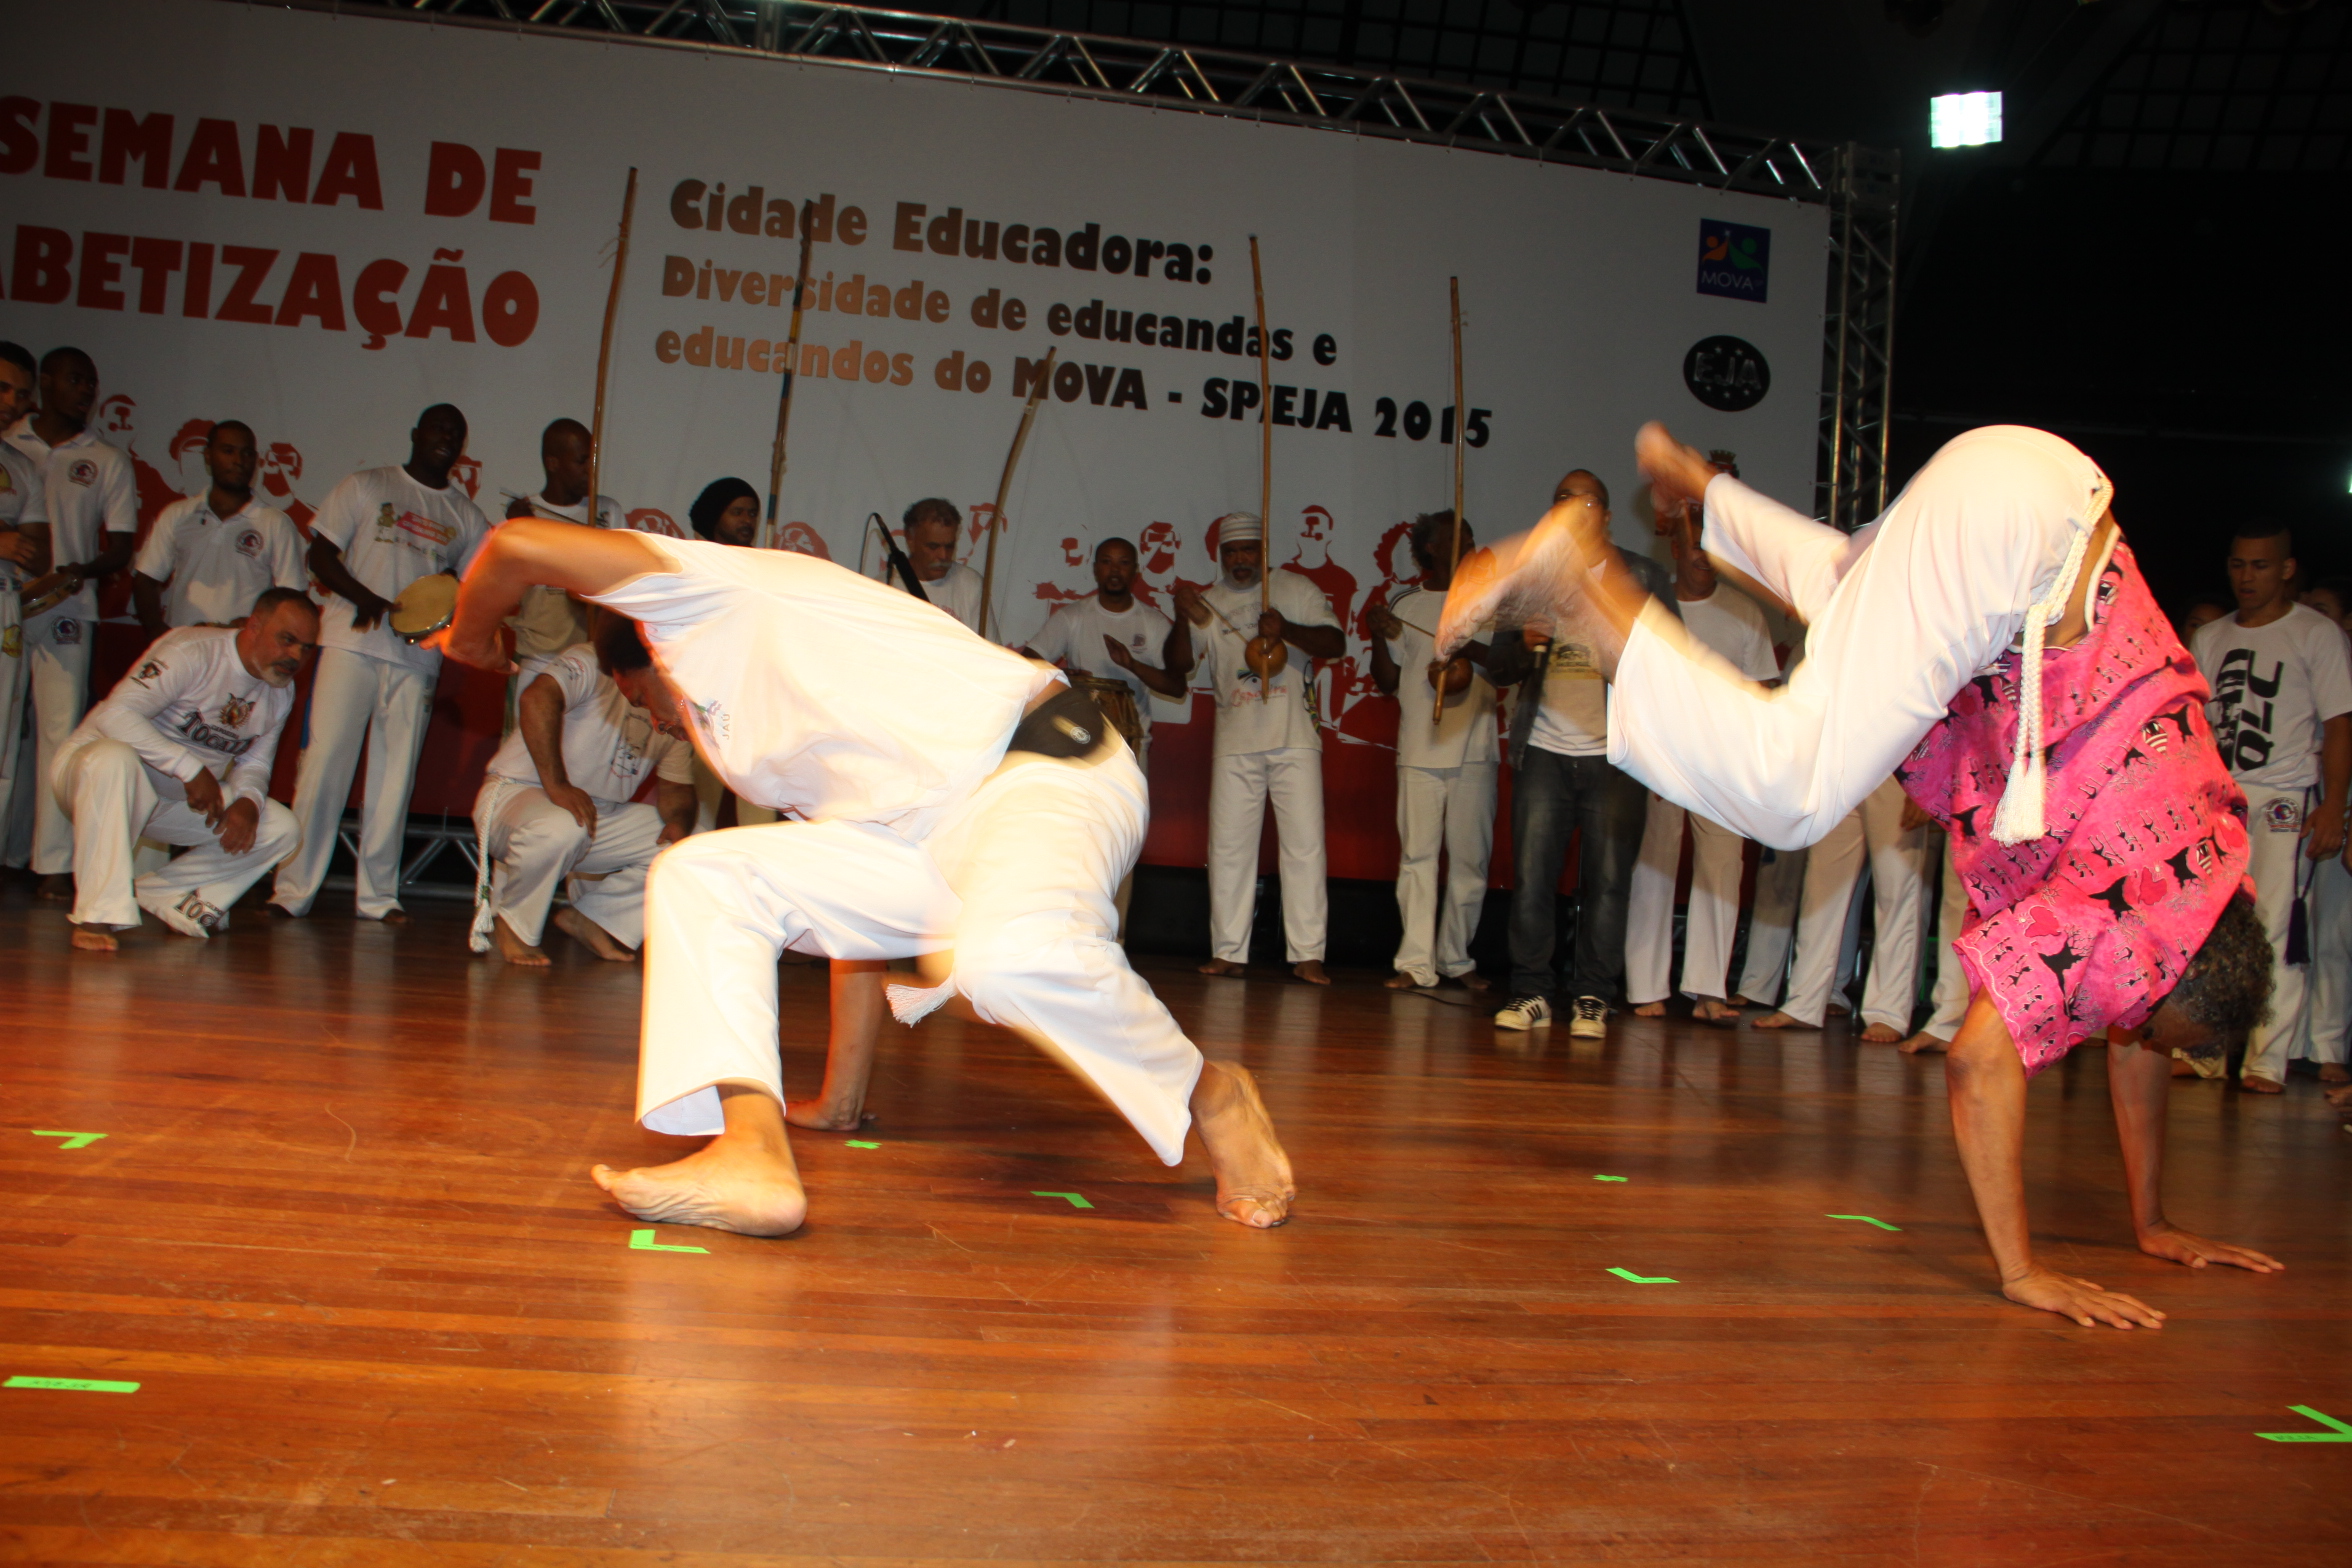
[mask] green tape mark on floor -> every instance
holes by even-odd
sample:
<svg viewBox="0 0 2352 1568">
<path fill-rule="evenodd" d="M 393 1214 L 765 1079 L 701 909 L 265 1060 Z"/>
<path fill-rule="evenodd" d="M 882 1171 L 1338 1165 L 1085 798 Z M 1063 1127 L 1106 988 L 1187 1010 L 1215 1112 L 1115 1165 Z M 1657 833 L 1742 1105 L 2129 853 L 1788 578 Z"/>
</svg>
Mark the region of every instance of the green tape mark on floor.
<svg viewBox="0 0 2352 1568">
<path fill-rule="evenodd" d="M 881 1145 L 877 1142 L 854 1140 L 847 1140 L 846 1147 L 860 1149 L 878 1149 Z"/>
<path fill-rule="evenodd" d="M 2294 1412 L 2331 1429 L 2326 1432 L 2259 1433 L 2258 1437 L 2275 1442 L 2298 1443 L 2352 1443 L 2352 1425 L 2307 1406 L 2297 1405 L 2289 1407 Z"/>
<path fill-rule="evenodd" d="M 1891 1232 L 1898 1232 L 1903 1228 L 1867 1215 L 1853 1214 L 1831 1214 L 1824 1217 L 1839 1220 L 1857 1220 Z"/>
<path fill-rule="evenodd" d="M 656 1230 L 651 1229 L 632 1230 L 629 1246 L 633 1250 L 645 1250 L 684 1253 L 707 1253 L 708 1249 L 702 1246 L 662 1244 L 655 1241 Z"/>
<path fill-rule="evenodd" d="M 20 1375 L 7 1378 L 3 1387 L 115 1393 L 127 1394 L 136 1392 L 142 1385 L 136 1382 L 78 1379 Z"/>
<path fill-rule="evenodd" d="M 45 1130 L 34 1129 L 31 1135 L 57 1138 L 65 1140 L 59 1147 L 68 1150 L 81 1149 L 109 1135 L 103 1133 Z"/>
<path fill-rule="evenodd" d="M 1073 1207 L 1081 1209 L 1090 1209 L 1094 1207 L 1087 1199 L 1075 1192 L 1032 1191 L 1031 1196 L 1067 1199 Z"/>
<path fill-rule="evenodd" d="M 1629 1178 L 1613 1175 L 1595 1175 L 1592 1179 L 1599 1182 L 1622 1183 L 1629 1181 Z"/>
<path fill-rule="evenodd" d="M 1646 1284 L 1657 1283 L 1678 1283 L 1675 1279 L 1668 1277 L 1645 1277 L 1619 1267 L 1611 1267 L 1606 1271 L 1629 1282 Z"/>
</svg>

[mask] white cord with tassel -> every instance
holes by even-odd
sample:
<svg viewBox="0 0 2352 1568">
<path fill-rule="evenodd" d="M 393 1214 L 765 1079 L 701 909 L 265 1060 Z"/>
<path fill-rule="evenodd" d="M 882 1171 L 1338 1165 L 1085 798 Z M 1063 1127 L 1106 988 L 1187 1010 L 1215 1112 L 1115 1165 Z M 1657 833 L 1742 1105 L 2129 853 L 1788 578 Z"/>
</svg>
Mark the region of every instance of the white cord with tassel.
<svg viewBox="0 0 2352 1568">
<path fill-rule="evenodd" d="M 2041 664 L 2047 627 L 2063 617 L 2082 567 L 2090 539 L 2097 530 L 2095 519 L 2092 527 L 2077 532 L 2055 580 L 2045 594 L 2028 612 L 2018 675 L 2020 685 L 2019 722 L 2012 763 L 1991 830 L 1996 842 L 2011 844 L 2039 839 L 2045 835 L 2046 764 L 2043 747 L 2043 714 Z"/>
</svg>

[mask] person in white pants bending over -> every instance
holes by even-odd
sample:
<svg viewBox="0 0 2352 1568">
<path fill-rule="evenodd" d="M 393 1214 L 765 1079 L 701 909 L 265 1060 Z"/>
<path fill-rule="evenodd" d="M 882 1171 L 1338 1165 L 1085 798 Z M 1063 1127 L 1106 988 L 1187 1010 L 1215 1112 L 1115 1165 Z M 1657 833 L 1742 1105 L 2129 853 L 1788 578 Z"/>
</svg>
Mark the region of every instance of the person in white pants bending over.
<svg viewBox="0 0 2352 1568">
<path fill-rule="evenodd" d="M 769 1236 L 797 1229 L 808 1206 L 786 1136 L 779 1061 L 777 963 L 782 949 L 853 960 L 923 959 L 930 988 L 892 987 L 892 1011 L 909 1023 L 959 994 L 979 1019 L 1021 1032 L 1099 1091 L 1171 1166 L 1197 1129 L 1217 1175 L 1219 1213 L 1253 1229 L 1281 1224 L 1295 1195 L 1288 1165 L 1248 1073 L 1202 1059 L 1115 943 L 1113 890 L 1139 851 L 1147 819 L 1143 779 L 1128 749 L 1057 672 L 990 643 L 905 594 L 813 557 L 519 519 L 496 533 L 462 588 L 455 625 L 434 640 L 468 663 L 504 671 L 499 626 L 531 584 L 559 587 L 631 618 L 654 660 L 640 693 L 664 727 L 686 734 L 739 797 L 804 819 L 695 835 L 659 856 L 649 879 L 638 1118 L 651 1130 L 713 1141 L 671 1165 L 623 1172 L 597 1166 L 595 1180 L 637 1217 Z"/>
<path fill-rule="evenodd" d="M 117 930 L 139 926 L 141 908 L 181 934 L 204 939 L 227 927 L 231 905 L 268 869 L 297 845 L 295 817 L 266 794 L 278 743 L 293 702 L 292 683 L 318 644 L 319 612 L 304 593 L 274 586 L 260 594 L 239 627 L 191 626 L 168 631 L 77 727 L 61 750 L 50 781 L 56 801 L 74 826 L 74 947 L 114 952 Z M 189 848 L 184 853 L 133 881 L 133 854 L 141 837 Z"/>
<path fill-rule="evenodd" d="M 1162 663 L 1168 674 L 1187 680 L 1203 662 L 1218 699 L 1210 789 L 1208 849 L 1212 958 L 1199 967 L 1204 975 L 1239 976 L 1246 968 L 1255 909 L 1260 837 L 1266 805 L 1271 799 L 1275 818 L 1287 959 L 1297 979 L 1328 985 L 1323 965 L 1327 940 L 1327 898 L 1321 738 L 1310 700 L 1316 660 L 1336 660 L 1345 653 L 1345 636 L 1321 590 L 1294 571 L 1264 574 L 1263 522 L 1253 513 L 1230 513 L 1215 521 L 1223 579 L 1203 591 L 1181 583 Z M 1285 665 L 1263 677 L 1249 662 L 1246 649 L 1254 639 L 1282 645 Z"/>
<path fill-rule="evenodd" d="M 1755 1028 L 1819 1030 L 1830 1005 L 1850 911 L 1867 865 L 1874 899 L 1875 933 L 1862 1008 L 1864 1042 L 1890 1045 L 1906 1038 L 1913 1011 L 1920 951 L 1927 816 L 1905 798 L 1901 782 L 1891 775 L 1809 852 L 1788 986 L 1778 1009 L 1753 1023 Z"/>
<path fill-rule="evenodd" d="M 2290 953 L 2291 929 L 2322 864 L 2344 849 L 2348 785 L 2352 785 L 2352 662 L 2342 629 L 2317 610 L 2295 601 L 2290 587 L 2296 572 L 2291 532 L 2282 524 L 2247 523 L 2232 538 L 2227 565 L 2238 610 L 2196 630 L 2190 646 L 2212 689 L 2211 718 L 2222 758 L 2248 798 L 2257 904 L 2276 957 L 2271 1015 L 2248 1041 L 2239 1087 L 2257 1094 L 2282 1094 L 2289 1059 L 2304 1049 L 2310 974 L 2310 909 L 2304 908 L 2305 942 Z"/>
<path fill-rule="evenodd" d="M 1396 889 L 1402 932 L 1388 989 L 1430 989 L 1449 979 L 1476 993 L 1491 989 L 1468 955 L 1485 902 L 1496 810 L 1500 752 L 1494 687 L 1483 671 L 1490 646 L 1473 640 L 1450 662 L 1434 660 L 1434 628 L 1452 577 L 1458 542 L 1453 513 L 1449 510 L 1416 517 L 1406 539 L 1421 580 L 1374 609 L 1369 616 L 1374 684 L 1399 703 L 1397 751 L 1397 815 L 1400 850 Z M 1466 555 L 1476 544 L 1466 521 L 1459 530 L 1458 549 Z M 1441 848 L 1448 862 L 1441 898 L 1439 868 Z M 1446 695 L 1441 709 L 1436 696 L 1442 681 Z"/>
<path fill-rule="evenodd" d="M 412 645 L 392 632 L 383 619 L 403 589 L 431 573 L 462 574 L 488 532 L 486 520 L 450 474 L 465 447 L 468 426 L 461 411 L 445 403 L 425 409 L 412 432 L 408 463 L 358 472 L 337 484 L 313 521 L 308 565 L 329 596 L 322 615 L 320 660 L 309 703 L 293 805 L 303 844 L 276 874 L 270 906 L 286 916 L 307 916 L 325 878 L 363 743 L 367 760 L 356 876 L 356 911 L 362 919 L 403 922 L 398 884 L 407 806 L 442 657 L 434 648 Z"/>
<path fill-rule="evenodd" d="M 605 960 L 629 962 L 643 944 L 645 884 L 649 865 L 662 849 L 693 832 L 696 810 L 689 742 L 657 727 L 648 706 L 651 662 L 633 626 L 616 617 L 601 617 L 598 638 L 558 654 L 522 689 L 517 725 L 490 763 L 474 809 L 486 884 L 478 901 L 470 945 L 478 953 L 495 948 L 508 963 L 537 967 L 549 962 L 539 945 L 557 889 L 568 887 L 571 904 L 551 917 L 558 927 Z M 656 778 L 654 804 L 633 801 L 650 772 Z"/>
<path fill-rule="evenodd" d="M 1625 994 L 1636 1016 L 1664 1017 L 1672 955 L 1672 909 L 1686 819 L 1692 833 L 1693 869 L 1686 923 L 1681 992 L 1694 999 L 1693 1018 L 1720 1027 L 1735 1026 L 1741 1014 L 1727 1000 L 1728 965 L 1737 925 L 1746 840 L 1742 836 L 1655 793 L 1649 796 L 1644 834 L 1628 892 Z M 1675 567 L 1674 594 L 1688 632 L 1753 681 L 1774 682 L 1781 672 L 1763 613 L 1743 593 L 1722 584 L 1698 543 L 1700 520 L 1694 507 L 1660 517 L 1658 530 L 1668 539 Z"/>
</svg>

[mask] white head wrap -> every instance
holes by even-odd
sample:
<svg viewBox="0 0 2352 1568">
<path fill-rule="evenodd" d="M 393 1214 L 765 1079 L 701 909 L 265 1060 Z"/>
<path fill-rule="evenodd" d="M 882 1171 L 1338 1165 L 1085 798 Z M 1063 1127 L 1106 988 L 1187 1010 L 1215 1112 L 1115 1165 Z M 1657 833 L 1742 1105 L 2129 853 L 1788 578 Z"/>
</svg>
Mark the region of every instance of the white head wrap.
<svg viewBox="0 0 2352 1568">
<path fill-rule="evenodd" d="M 1263 522 L 1257 514 L 1246 512 L 1231 512 L 1216 519 L 1214 525 L 1219 531 L 1220 548 L 1225 544 L 1240 542 L 1263 542 Z"/>
</svg>

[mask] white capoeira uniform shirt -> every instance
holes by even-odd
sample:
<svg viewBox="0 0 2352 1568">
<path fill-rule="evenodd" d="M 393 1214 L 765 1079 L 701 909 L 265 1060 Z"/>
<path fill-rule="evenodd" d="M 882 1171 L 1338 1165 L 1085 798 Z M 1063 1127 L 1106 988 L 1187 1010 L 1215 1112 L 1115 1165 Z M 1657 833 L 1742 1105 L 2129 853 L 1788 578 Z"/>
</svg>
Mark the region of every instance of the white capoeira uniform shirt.
<svg viewBox="0 0 2352 1568">
<path fill-rule="evenodd" d="M 74 922 L 136 926 L 141 906 L 186 934 L 205 936 L 225 925 L 228 907 L 292 846 L 296 829 L 291 813 L 266 795 L 277 746 L 293 702 L 293 688 L 274 686 L 245 670 L 230 627 L 187 627 L 166 632 L 70 735 L 52 777 L 52 792 L 76 825 Z M 216 776 L 225 804 L 253 801 L 258 811 L 256 843 L 241 855 L 226 854 L 202 816 L 186 803 L 186 784 L 202 771 Z M 132 881 L 133 844 L 143 836 L 191 848 L 165 867 Z"/>
<path fill-rule="evenodd" d="M 1202 595 L 1213 612 L 1207 624 L 1189 628 L 1200 663 L 1195 676 L 1213 686 L 1217 700 L 1210 793 L 1208 858 L 1213 952 L 1226 962 L 1246 962 L 1254 916 L 1261 823 L 1270 798 L 1275 815 L 1287 961 L 1321 961 L 1327 945 L 1326 855 L 1320 733 L 1313 708 L 1313 664 L 1298 648 L 1286 646 L 1286 666 L 1265 683 L 1247 666 L 1246 645 L 1256 635 L 1262 591 L 1221 580 Z M 1327 598 L 1308 578 L 1279 568 L 1267 578 L 1271 606 L 1296 626 L 1337 626 Z"/>
<path fill-rule="evenodd" d="M 1692 835 L 1693 870 L 1686 921 L 1682 992 L 1693 997 L 1724 998 L 1730 952 L 1737 924 L 1745 848 L 1742 836 L 1653 792 L 1649 799 L 1642 846 L 1629 886 L 1626 949 L 1627 999 L 1637 1006 L 1659 1001 L 1668 995 L 1671 966 L 1673 901 L 1686 820 Z M 1678 600 L 1677 608 L 1690 635 L 1751 681 L 1769 681 L 1781 673 L 1762 612 L 1744 593 L 1720 584 L 1705 600 Z"/>
<path fill-rule="evenodd" d="M 487 951 L 490 919 L 503 918 L 526 943 L 538 945 L 554 895 L 569 879 L 574 907 L 625 945 L 642 946 L 645 872 L 659 848 L 663 824 L 657 807 L 633 800 L 649 775 L 683 786 L 692 783 L 691 744 L 657 730 L 648 711 L 632 705 L 599 666 L 593 649 L 582 644 L 555 656 L 537 678 L 553 683 L 562 696 L 561 753 L 567 782 L 589 795 L 597 815 L 593 833 L 549 798 L 521 728 L 508 735 L 491 761 L 474 811 L 492 896 L 476 905 L 475 949 Z"/>
<path fill-rule="evenodd" d="M 398 905 L 398 879 L 407 805 L 441 660 L 439 651 L 410 644 L 390 630 L 387 616 L 361 631 L 349 601 L 331 592 L 323 599 L 319 656 L 307 720 L 307 740 L 298 770 L 294 811 L 303 835 L 302 849 L 279 870 L 271 900 L 294 914 L 307 914 L 325 876 L 363 742 L 368 762 L 356 873 L 356 910 L 363 918 L 380 919 Z M 353 473 L 334 488 L 313 521 L 313 535 L 336 545 L 354 579 L 389 602 L 418 578 L 444 572 L 463 574 L 489 533 L 487 523 L 459 484 L 429 490 L 396 465 Z"/>
<path fill-rule="evenodd" d="M 950 564 L 946 573 L 938 580 L 923 583 L 924 591 L 932 605 L 943 610 L 968 629 L 979 632 L 982 607 L 983 576 L 970 567 L 959 562 Z"/>
<path fill-rule="evenodd" d="M 96 583 L 86 579 L 76 593 L 37 614 L 21 617 L 19 636 L 25 653 L 25 676 L 35 724 L 34 767 L 16 770 L 25 787 L 10 814 L 10 852 L 15 853 L 30 809 L 30 866 L 43 876 L 69 870 L 72 856 L 72 825 L 49 789 L 39 786 L 55 770 L 57 755 L 85 712 L 98 611 Z M 8 432 L 5 442 L 40 468 L 54 565 L 86 563 L 104 551 L 106 534 L 134 535 L 138 524 L 135 472 L 127 454 L 86 429 L 53 448 L 38 435 L 28 414 Z"/>
<path fill-rule="evenodd" d="M 588 639 L 587 620 L 579 605 L 562 590 L 535 584 L 526 590 L 521 606 L 507 623 L 516 633 L 514 656 L 521 678 L 516 690 L 545 670 L 556 655 Z M 626 528 L 626 514 L 611 496 L 599 495 L 592 515 L 584 500 L 564 505 L 551 502 L 542 492 L 523 497 L 534 516 L 605 529 Z"/>
<path fill-rule="evenodd" d="M 272 586 L 304 591 L 309 583 L 305 544 L 292 520 L 282 511 L 253 500 L 225 519 L 215 513 L 207 493 L 170 504 L 159 515 L 132 563 L 136 572 L 165 587 L 164 608 L 167 625 L 225 624 L 248 615 L 257 596 Z"/>
<path fill-rule="evenodd" d="M 2190 648 L 2214 695 L 2207 709 L 2222 760 L 2246 794 L 2249 814 L 2249 871 L 2274 956 L 2271 1011 L 2248 1038 L 2243 1074 L 2284 1083 L 2287 1062 L 2306 1049 L 2314 965 L 2285 962 L 2292 911 L 2313 889 L 2322 870 L 2305 856 L 2305 817 L 2320 804 L 2322 737 L 2327 720 L 2352 711 L 2352 653 L 2341 628 L 2310 606 L 2295 604 L 2281 618 L 2257 627 L 2243 627 L 2233 613 L 2196 630 Z"/>
<path fill-rule="evenodd" d="M 2102 522 L 2113 487 L 2093 463 L 2059 438 L 2023 427 L 1995 426 L 1969 432 L 1947 444 L 1876 522 L 1850 536 L 1809 519 L 1719 473 L 1706 489 L 1704 549 L 1762 584 L 1809 624 L 1807 658 L 1778 690 L 1763 690 L 1677 628 L 1662 606 L 1647 607 L 1628 638 L 1610 695 L 1609 759 L 1673 801 L 1777 849 L 1795 849 L 1820 840 L 1893 771 L 1943 716 L 1959 688 L 2018 639 L 2030 608 L 2044 600 L 2076 548 Z"/>
<path fill-rule="evenodd" d="M 1399 859 L 1396 894 L 1404 932 L 1392 966 L 1425 987 L 1475 968 L 1467 951 L 1484 904 L 1495 816 L 1500 749 L 1495 688 L 1475 666 L 1468 689 L 1447 699 L 1441 717 L 1426 673 L 1435 656 L 1434 635 L 1444 596 L 1416 586 L 1391 597 L 1388 607 L 1404 625 L 1399 636 L 1389 640 L 1388 651 L 1399 670 L 1397 751 Z M 1447 851 L 1448 869 L 1442 898 L 1437 884 L 1440 847 Z M 1492 640 L 1490 626 L 1480 630 L 1481 640 Z"/>
<path fill-rule="evenodd" d="M 701 1136 L 723 1129 L 717 1084 L 758 1084 L 780 1099 L 775 963 L 782 948 L 834 958 L 881 959 L 953 952 L 948 986 L 892 997 L 903 1018 L 960 991 L 983 1019 L 1025 1033 L 1098 1088 L 1170 1165 L 1180 1162 L 1200 1057 L 1116 946 L 1113 892 L 1139 852 L 1146 820 L 1143 778 L 1123 745 L 1072 762 L 1006 751 L 1027 704 L 1061 677 L 975 635 L 900 591 L 808 555 L 649 538 L 668 565 L 593 598 L 638 620 L 710 767 L 743 799 L 806 819 L 687 838 L 655 861 L 649 887 L 639 1118 L 654 1131 Z"/>
<path fill-rule="evenodd" d="M 1097 592 L 1056 609 L 1027 646 L 1041 658 L 1104 679 L 1121 681 L 1132 691 L 1145 743 L 1149 742 L 1154 702 L 1174 702 L 1157 696 L 1135 675 L 1110 660 L 1104 638 L 1121 644 L 1138 663 L 1157 668 L 1171 624 L 1167 616 L 1140 601 L 1131 601 L 1127 611 L 1113 612 L 1102 606 Z"/>
<path fill-rule="evenodd" d="M 20 610 L 21 571 L 13 562 L 0 561 L 0 809 L 7 806 L 15 779 L 24 700 L 27 690 L 27 662 Z M 42 466 L 6 442 L 0 442 L 0 530 L 15 532 L 47 522 Z"/>
</svg>

